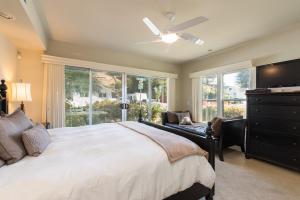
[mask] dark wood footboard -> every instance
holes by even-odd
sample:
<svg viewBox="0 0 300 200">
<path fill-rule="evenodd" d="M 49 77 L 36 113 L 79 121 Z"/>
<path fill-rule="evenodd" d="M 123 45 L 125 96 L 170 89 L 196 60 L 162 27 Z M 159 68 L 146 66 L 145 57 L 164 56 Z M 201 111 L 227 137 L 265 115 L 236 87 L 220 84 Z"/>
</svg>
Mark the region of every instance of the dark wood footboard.
<svg viewBox="0 0 300 200">
<path fill-rule="evenodd" d="M 140 120 L 139 122 L 153 127 L 173 133 L 179 135 L 188 139 L 192 141 L 198 145 L 209 153 L 209 156 L 208 161 L 213 168 L 214 170 L 215 168 L 215 141 L 212 136 L 212 132 L 211 123 L 209 122 L 206 130 L 206 134 L 207 136 L 205 137 L 173 128 L 164 126 L 146 121 Z M 193 186 L 183 191 L 173 195 L 165 199 L 166 200 L 197 200 L 201 198 L 206 197 L 207 200 L 211 200 L 213 199 L 214 191 L 214 187 L 210 189 L 204 186 L 199 183 L 195 183 Z"/>
</svg>

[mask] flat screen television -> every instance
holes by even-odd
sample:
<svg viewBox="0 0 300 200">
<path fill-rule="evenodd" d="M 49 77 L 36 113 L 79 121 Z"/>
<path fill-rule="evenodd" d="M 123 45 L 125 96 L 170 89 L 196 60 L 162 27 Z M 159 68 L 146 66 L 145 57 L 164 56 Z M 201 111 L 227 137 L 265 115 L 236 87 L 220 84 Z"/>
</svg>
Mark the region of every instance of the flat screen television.
<svg viewBox="0 0 300 200">
<path fill-rule="evenodd" d="M 282 62 L 259 66 L 256 69 L 256 87 L 259 88 L 270 88 L 283 87 L 287 87 L 300 86 L 300 59 L 295 59 L 297 60 L 293 60 Z"/>
</svg>

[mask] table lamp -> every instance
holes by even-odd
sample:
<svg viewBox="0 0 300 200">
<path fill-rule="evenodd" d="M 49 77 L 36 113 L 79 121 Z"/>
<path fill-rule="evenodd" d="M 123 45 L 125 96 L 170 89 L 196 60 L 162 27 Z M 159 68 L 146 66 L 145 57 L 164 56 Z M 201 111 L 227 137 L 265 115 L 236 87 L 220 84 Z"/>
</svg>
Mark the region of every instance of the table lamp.
<svg viewBox="0 0 300 200">
<path fill-rule="evenodd" d="M 12 101 L 19 102 L 21 102 L 21 110 L 25 113 L 24 102 L 28 102 L 32 101 L 31 95 L 30 84 L 28 83 L 12 83 Z"/>
</svg>

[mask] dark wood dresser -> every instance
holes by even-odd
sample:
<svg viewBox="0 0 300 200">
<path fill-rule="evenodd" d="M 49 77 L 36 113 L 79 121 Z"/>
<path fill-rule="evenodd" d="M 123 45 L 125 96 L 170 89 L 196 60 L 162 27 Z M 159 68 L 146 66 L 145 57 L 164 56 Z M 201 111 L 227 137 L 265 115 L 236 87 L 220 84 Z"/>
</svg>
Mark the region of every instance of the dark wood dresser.
<svg viewBox="0 0 300 200">
<path fill-rule="evenodd" d="M 247 94 L 247 109 L 248 129 L 246 137 L 246 158 L 251 158 L 251 157 L 260 159 L 286 167 L 300 171 L 300 92 L 294 93 L 260 93 L 260 94 L 249 91 Z"/>
</svg>

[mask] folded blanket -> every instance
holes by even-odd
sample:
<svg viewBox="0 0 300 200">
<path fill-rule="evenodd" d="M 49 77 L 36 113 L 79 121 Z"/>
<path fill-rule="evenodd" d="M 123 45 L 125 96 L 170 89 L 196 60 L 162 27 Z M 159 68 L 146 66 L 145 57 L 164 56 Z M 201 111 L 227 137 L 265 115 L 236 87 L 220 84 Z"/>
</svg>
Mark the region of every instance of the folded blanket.
<svg viewBox="0 0 300 200">
<path fill-rule="evenodd" d="M 208 157 L 208 153 L 199 147 L 198 145 L 191 141 L 185 138 L 169 132 L 152 127 L 141 123 L 127 121 L 129 122 L 123 122 L 117 123 L 120 125 L 124 127 L 132 130 L 147 137 L 156 143 L 163 148 L 167 155 L 170 162 L 173 163 L 185 157 L 192 155 L 198 155 Z"/>
</svg>

